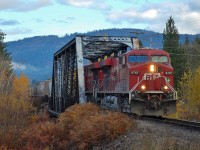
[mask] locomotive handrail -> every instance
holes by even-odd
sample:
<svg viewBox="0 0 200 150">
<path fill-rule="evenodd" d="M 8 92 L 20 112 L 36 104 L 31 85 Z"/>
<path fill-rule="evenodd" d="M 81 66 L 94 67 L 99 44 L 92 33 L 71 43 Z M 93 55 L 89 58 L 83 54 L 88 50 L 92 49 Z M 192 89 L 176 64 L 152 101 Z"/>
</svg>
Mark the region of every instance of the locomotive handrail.
<svg viewBox="0 0 200 150">
<path fill-rule="evenodd" d="M 164 76 L 160 76 L 163 77 L 165 80 L 167 85 L 174 93 L 174 99 L 177 99 L 177 93 L 175 89 L 167 82 L 167 78 Z"/>
<path fill-rule="evenodd" d="M 133 92 L 137 87 L 144 79 L 144 78 L 136 84 L 130 91 L 131 92 Z"/>
<path fill-rule="evenodd" d="M 167 85 L 170 89 L 171 90 L 172 90 L 174 98 L 175 99 L 177 99 L 177 93 L 175 89 L 167 82 L 167 78 L 164 76 L 160 76 L 163 77 L 165 80 Z M 142 80 L 137 83 L 129 92 L 129 103 L 131 99 L 131 94 L 137 87 L 144 79 L 143 77 Z"/>
<path fill-rule="evenodd" d="M 137 87 L 144 79 L 143 77 L 142 80 L 137 83 L 129 92 L 129 104 L 131 101 L 131 94 Z"/>
<path fill-rule="evenodd" d="M 100 89 L 103 85 L 103 79 L 100 84 L 96 85 L 98 86 L 96 89 L 96 91 Z"/>
<path fill-rule="evenodd" d="M 99 85 L 99 81 L 98 80 L 97 87 L 93 89 L 95 90 L 93 91 L 98 91 L 103 85 L 103 81 L 104 81 L 103 79 Z M 96 81 L 94 80 L 92 81 L 90 82 L 92 82 Z"/>
<path fill-rule="evenodd" d="M 117 91 L 120 92 L 125 91 L 123 92 L 128 92 L 127 89 L 128 91 L 127 82 L 128 80 L 127 79 L 123 79 L 117 80 L 113 78 L 107 78 L 105 81 L 105 79 L 101 80 L 96 81 L 98 82 L 94 82 L 95 80 L 86 81 L 86 86 L 88 82 L 88 85 L 91 87 L 87 90 L 91 91 L 90 90 L 95 92 L 99 90 L 113 92 Z M 111 83 L 107 86 L 109 87 L 104 87 L 104 83 L 106 82 L 107 83 Z M 119 83 L 121 84 L 117 86 L 120 86 L 119 89 L 116 89 L 116 85 L 119 84 Z M 113 82 L 110 82 L 111 81 Z M 91 84 L 92 83 L 94 84 Z"/>
<path fill-rule="evenodd" d="M 98 87 L 101 88 L 102 87 L 104 82 L 103 81 L 102 79 L 100 86 Z"/>
</svg>

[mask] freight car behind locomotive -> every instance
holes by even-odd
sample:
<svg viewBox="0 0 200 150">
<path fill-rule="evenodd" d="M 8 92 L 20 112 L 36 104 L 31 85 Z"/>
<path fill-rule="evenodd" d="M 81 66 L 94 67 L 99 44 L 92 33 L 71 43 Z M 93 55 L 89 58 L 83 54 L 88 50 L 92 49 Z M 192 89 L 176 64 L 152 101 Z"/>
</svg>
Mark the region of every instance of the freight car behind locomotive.
<svg viewBox="0 0 200 150">
<path fill-rule="evenodd" d="M 33 84 L 30 86 L 30 93 L 32 97 L 36 98 L 40 98 L 46 101 L 49 100 L 49 99 L 51 96 L 52 80 L 50 79 L 46 80 L 44 80 L 44 81 Z"/>
</svg>

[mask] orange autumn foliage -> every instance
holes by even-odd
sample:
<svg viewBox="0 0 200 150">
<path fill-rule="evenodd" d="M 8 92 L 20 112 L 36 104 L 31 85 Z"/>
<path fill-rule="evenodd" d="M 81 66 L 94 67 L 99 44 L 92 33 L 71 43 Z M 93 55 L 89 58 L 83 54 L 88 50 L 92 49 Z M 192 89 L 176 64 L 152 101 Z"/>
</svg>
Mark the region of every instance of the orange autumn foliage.
<svg viewBox="0 0 200 150">
<path fill-rule="evenodd" d="M 19 78 L 16 75 L 12 80 L 12 82 L 10 90 L 8 94 L 2 94 L 0 98 L 0 112 L 1 110 L 0 119 L 1 124 L 0 135 L 0 147 L 7 149 L 58 149 L 62 150 L 69 149 L 87 149 L 95 145 L 99 145 L 104 144 L 115 139 L 120 135 L 128 131 L 132 126 L 134 122 L 130 118 L 123 114 L 117 112 L 113 112 L 103 111 L 96 105 L 91 103 L 81 104 L 74 105 L 68 108 L 65 112 L 60 115 L 57 122 L 53 122 L 49 121 L 46 117 L 42 118 L 37 116 L 33 112 L 33 108 L 30 102 L 28 94 L 28 79 L 22 73 Z"/>
<path fill-rule="evenodd" d="M 25 149 L 88 149 L 95 145 L 101 145 L 106 143 L 115 139 L 122 134 L 123 134 L 132 128 L 134 122 L 127 116 L 123 114 L 118 112 L 114 112 L 102 111 L 99 107 L 94 104 L 90 103 L 79 105 L 74 105 L 70 107 L 63 113 L 60 116 L 57 123 L 48 122 L 41 124 L 36 124 L 27 130 L 23 135 L 22 139 L 26 141 Z"/>
<path fill-rule="evenodd" d="M 62 146 L 63 147 L 66 147 L 67 142 L 64 137 L 62 128 L 60 128 L 57 124 L 50 122 L 47 122 L 43 123 L 33 124 L 29 129 L 24 132 L 21 139 L 22 142 L 27 144 L 20 148 L 22 149 L 62 149 Z M 65 146 L 64 144 L 65 142 Z"/>
<path fill-rule="evenodd" d="M 17 98 L 20 99 L 28 99 L 29 97 L 28 98 L 29 94 L 29 90 L 28 92 L 29 88 L 29 79 L 22 73 L 21 73 L 19 78 L 16 76 L 14 76 L 12 84 L 13 84 L 12 87 L 12 93 L 14 93 Z"/>
</svg>

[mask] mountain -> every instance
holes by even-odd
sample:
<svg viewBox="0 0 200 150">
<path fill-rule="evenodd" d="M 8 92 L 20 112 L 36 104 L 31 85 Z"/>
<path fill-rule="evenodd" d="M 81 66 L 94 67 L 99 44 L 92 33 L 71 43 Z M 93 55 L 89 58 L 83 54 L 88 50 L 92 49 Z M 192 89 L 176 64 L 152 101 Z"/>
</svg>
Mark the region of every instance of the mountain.
<svg viewBox="0 0 200 150">
<path fill-rule="evenodd" d="M 21 73 L 22 72 L 27 76 L 28 76 L 31 81 L 39 81 L 51 78 L 52 74 L 53 54 L 71 40 L 75 37 L 75 35 L 82 34 L 80 35 L 103 36 L 133 36 L 131 37 L 137 36 L 142 42 L 145 47 L 150 47 L 150 37 L 152 37 L 152 47 L 155 48 L 162 48 L 162 33 L 159 33 L 151 31 L 136 29 L 130 29 L 132 28 L 126 29 L 117 29 L 113 28 L 115 29 L 110 29 L 96 30 L 91 32 L 83 33 L 76 33 L 68 35 L 67 33 L 64 37 L 59 37 L 55 35 L 43 36 L 37 36 L 29 38 L 25 38 L 21 40 L 8 42 L 6 44 L 8 53 L 9 52 L 10 52 L 13 60 L 13 65 L 17 74 Z M 193 41 L 196 36 L 199 36 L 199 34 L 197 35 L 187 35 L 189 38 L 190 42 Z M 186 35 L 181 34 L 180 37 L 180 43 L 183 43 L 185 39 Z M 134 34 L 130 32 L 134 32 L 143 33 L 141 34 Z"/>
</svg>

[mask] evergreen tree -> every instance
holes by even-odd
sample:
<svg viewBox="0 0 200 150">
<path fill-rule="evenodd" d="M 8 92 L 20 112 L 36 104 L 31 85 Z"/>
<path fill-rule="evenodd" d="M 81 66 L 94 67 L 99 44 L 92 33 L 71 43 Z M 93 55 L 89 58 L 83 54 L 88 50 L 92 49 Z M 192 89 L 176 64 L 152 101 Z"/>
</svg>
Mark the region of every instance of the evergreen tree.
<svg viewBox="0 0 200 150">
<path fill-rule="evenodd" d="M 200 39 L 197 35 L 197 37 L 195 37 L 193 44 L 200 44 Z"/>
<path fill-rule="evenodd" d="M 184 53 L 185 53 L 183 49 L 180 48 L 179 41 L 179 36 L 178 29 L 176 28 L 174 19 L 170 16 L 166 23 L 166 27 L 163 32 L 163 49 L 171 54 L 171 63 L 174 69 L 175 86 L 177 86 L 178 81 L 182 75 L 185 69 L 185 64 L 184 66 L 185 60 Z"/>
<path fill-rule="evenodd" d="M 6 47 L 4 43 L 4 39 L 5 35 L 0 29 L 0 92 L 4 92 L 8 90 L 8 84 L 10 83 L 11 79 L 12 72 L 13 70 L 12 71 L 11 57 L 9 53 L 7 52 Z"/>
<path fill-rule="evenodd" d="M 190 63 L 190 67 L 192 71 L 192 72 L 196 70 L 200 65 L 200 38 L 197 36 L 189 47 L 188 50 L 189 48 L 188 53 L 189 55 L 187 56 L 191 59 L 188 60 L 190 60 L 189 65 Z"/>
<path fill-rule="evenodd" d="M 180 62 L 182 66 L 183 69 L 183 67 L 185 68 L 184 72 L 187 72 L 189 70 L 193 73 L 194 73 L 196 69 L 200 66 L 200 39 L 197 35 L 197 37 L 195 37 L 194 41 L 190 43 L 189 40 L 188 35 L 186 35 L 185 40 L 183 45 L 181 45 L 179 54 L 181 55 L 176 57 L 180 59 L 178 60 L 182 60 L 182 62 Z"/>
<path fill-rule="evenodd" d="M 173 53 L 178 49 L 179 45 L 179 36 L 178 29 L 176 28 L 174 19 L 172 17 L 171 15 L 166 24 L 166 27 L 163 32 L 163 49 L 170 53 Z"/>
<path fill-rule="evenodd" d="M 184 43 L 185 46 L 188 46 L 190 43 L 188 36 L 189 35 L 186 35 Z"/>
<path fill-rule="evenodd" d="M 7 52 L 5 43 L 4 42 L 5 35 L 0 29 L 0 67 L 2 72 L 2 70 L 6 71 L 7 76 L 8 76 L 12 73 L 12 69 L 11 58 L 10 53 Z"/>
</svg>

